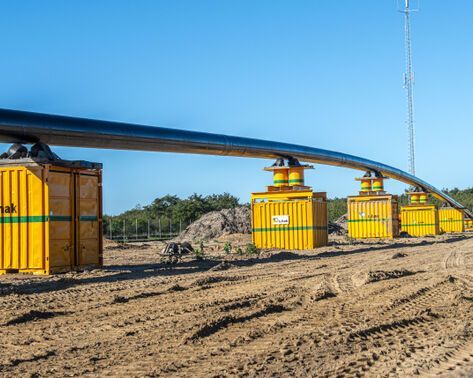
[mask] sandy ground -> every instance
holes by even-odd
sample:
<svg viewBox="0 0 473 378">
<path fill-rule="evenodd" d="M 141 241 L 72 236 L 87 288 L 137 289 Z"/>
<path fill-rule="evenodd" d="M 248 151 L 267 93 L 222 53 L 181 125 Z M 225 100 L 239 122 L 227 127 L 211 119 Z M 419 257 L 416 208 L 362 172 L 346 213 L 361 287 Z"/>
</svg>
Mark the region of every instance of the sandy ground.
<svg viewBox="0 0 473 378">
<path fill-rule="evenodd" d="M 258 258 L 232 255 L 225 257 L 222 251 L 223 241 L 207 246 L 208 260 L 198 261 L 190 257 L 173 266 L 160 263 L 156 245 L 120 249 L 109 245 L 105 253 L 105 270 L 45 277 L 0 276 L 0 375 L 6 377 L 29 376 L 296 376 L 401 376 L 422 375 L 471 376 L 473 372 L 473 235 L 419 239 L 402 239 L 390 242 L 351 244 L 339 237 L 331 246 L 305 253 L 265 252 Z M 233 237 L 233 244 L 246 243 L 245 237 Z M 221 258 L 227 258 L 226 270 L 219 270 Z"/>
</svg>

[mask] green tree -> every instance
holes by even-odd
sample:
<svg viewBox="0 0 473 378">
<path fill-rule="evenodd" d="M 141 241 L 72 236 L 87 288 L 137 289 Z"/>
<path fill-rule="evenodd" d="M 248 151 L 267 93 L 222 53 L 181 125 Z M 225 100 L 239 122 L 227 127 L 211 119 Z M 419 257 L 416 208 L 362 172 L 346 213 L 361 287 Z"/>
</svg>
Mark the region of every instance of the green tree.
<svg viewBox="0 0 473 378">
<path fill-rule="evenodd" d="M 346 198 L 336 198 L 332 199 L 329 199 L 327 202 L 328 217 L 329 221 L 335 221 L 343 215 L 347 213 L 347 202 Z"/>
<path fill-rule="evenodd" d="M 203 215 L 211 211 L 239 206 L 239 202 L 237 198 L 227 193 L 204 196 L 195 193 L 184 200 L 174 195 L 167 195 L 155 199 L 151 204 L 144 206 L 139 205 L 114 217 L 104 216 L 103 228 L 105 237 L 110 235 L 110 221 L 112 221 L 112 235 L 118 236 L 122 236 L 125 229 L 125 235 L 129 238 L 134 238 L 136 234 L 141 237 L 146 236 L 148 232 L 148 222 L 151 230 L 156 234 L 160 224 L 162 233 L 168 233 L 171 229 L 174 234 L 184 228 L 191 222 L 195 221 Z"/>
</svg>

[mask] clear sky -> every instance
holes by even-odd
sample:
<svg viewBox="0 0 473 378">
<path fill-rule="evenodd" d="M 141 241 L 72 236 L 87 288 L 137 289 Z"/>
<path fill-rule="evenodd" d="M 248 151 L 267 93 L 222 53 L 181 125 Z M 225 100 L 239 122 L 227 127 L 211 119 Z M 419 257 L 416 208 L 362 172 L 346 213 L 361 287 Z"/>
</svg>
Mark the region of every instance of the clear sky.
<svg viewBox="0 0 473 378">
<path fill-rule="evenodd" d="M 19 1 L 3 0 L 0 5 L 0 35 L 2 58 L 0 62 L 0 107 L 24 110 L 147 124 L 284 141 L 340 151 L 370 158 L 407 170 L 407 133 L 405 122 L 403 19 L 394 0 L 339 1 L 265 0 L 215 0 L 121 1 L 117 0 Z M 422 0 L 420 12 L 413 17 L 413 47 L 416 82 L 414 89 L 418 176 L 440 187 L 472 187 L 473 51 L 473 2 L 469 0 Z M 104 211 L 114 214 L 168 193 L 186 196 L 195 192 L 204 194 L 230 192 L 246 203 L 252 191 L 260 191 L 271 182 L 270 174 L 261 170 L 272 161 L 240 158 L 65 148 L 54 148 L 62 158 L 98 161 L 104 163 Z M 331 167 L 319 166 L 308 174 L 308 182 L 318 191 L 327 191 L 330 197 L 354 194 L 359 188 L 353 180 L 359 172 Z M 401 192 L 405 186 L 390 181 L 386 187 L 393 192 Z"/>
</svg>

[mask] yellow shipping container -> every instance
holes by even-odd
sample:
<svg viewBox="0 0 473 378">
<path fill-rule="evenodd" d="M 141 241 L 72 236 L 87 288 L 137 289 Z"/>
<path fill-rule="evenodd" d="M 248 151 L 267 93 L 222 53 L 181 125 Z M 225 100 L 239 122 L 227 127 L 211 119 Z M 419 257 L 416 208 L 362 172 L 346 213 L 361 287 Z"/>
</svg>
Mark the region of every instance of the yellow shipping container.
<svg viewBox="0 0 473 378">
<path fill-rule="evenodd" d="M 101 169 L 93 163 L 79 162 L 60 162 L 61 166 L 49 164 L 40 164 L 28 159 L 22 159 L 21 163 L 0 163 L 0 273 L 19 272 L 28 272 L 38 274 L 48 274 L 91 266 L 98 267 L 102 265 L 102 204 Z"/>
<path fill-rule="evenodd" d="M 328 228 L 326 194 L 309 191 L 289 191 L 253 193 L 251 198 L 252 218 L 252 236 L 253 244 L 259 248 L 276 248 L 294 250 L 308 250 L 327 245 L 328 241 Z"/>
<path fill-rule="evenodd" d="M 469 219 L 465 219 L 464 228 L 465 226 L 465 231 L 473 231 L 473 220 Z"/>
<path fill-rule="evenodd" d="M 464 232 L 464 211 L 451 208 L 441 208 L 437 211 L 439 211 L 439 220 L 440 232 L 445 233 L 460 233 Z"/>
<path fill-rule="evenodd" d="M 402 232 L 404 232 L 411 236 L 418 236 L 416 237 L 424 236 L 439 235 L 439 222 L 438 211 L 435 205 L 410 205 L 401 207 L 401 226 Z"/>
<path fill-rule="evenodd" d="M 350 237 L 355 239 L 374 238 L 393 238 L 399 236 L 399 220 L 398 201 L 397 196 L 391 195 L 362 196 L 352 196 L 348 197 L 348 233 Z"/>
</svg>

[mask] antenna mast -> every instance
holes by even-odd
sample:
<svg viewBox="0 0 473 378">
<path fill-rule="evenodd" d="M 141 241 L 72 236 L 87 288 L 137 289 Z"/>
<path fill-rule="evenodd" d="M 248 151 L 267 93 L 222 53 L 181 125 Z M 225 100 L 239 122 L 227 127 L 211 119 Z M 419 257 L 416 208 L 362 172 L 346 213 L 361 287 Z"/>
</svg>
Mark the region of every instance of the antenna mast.
<svg viewBox="0 0 473 378">
<path fill-rule="evenodd" d="M 414 75 L 412 69 L 411 35 L 410 20 L 410 14 L 414 10 L 410 8 L 409 0 L 404 0 L 404 8 L 400 10 L 404 15 L 405 46 L 406 62 L 406 72 L 404 75 L 404 87 L 406 91 L 407 101 L 407 116 L 408 136 L 409 156 L 408 160 L 409 166 L 409 173 L 415 176 L 415 139 L 414 128 L 413 105 L 413 95 Z"/>
</svg>

